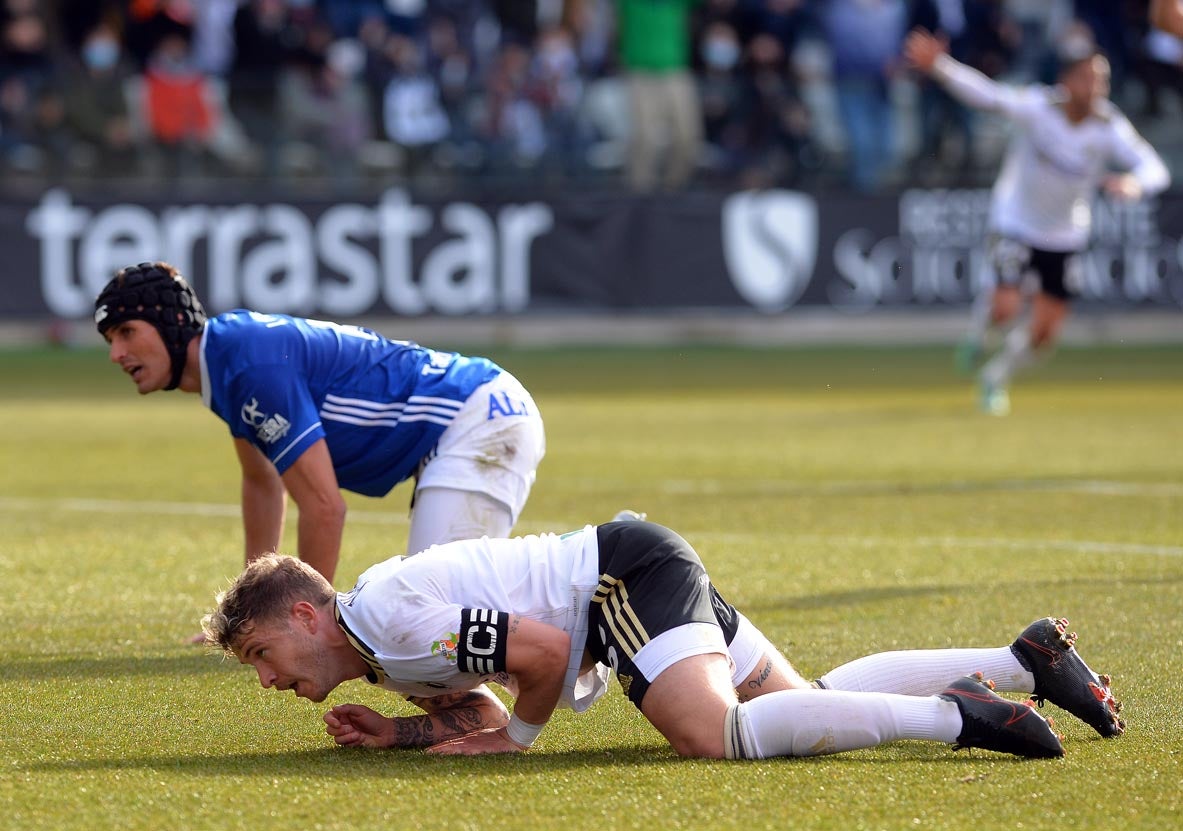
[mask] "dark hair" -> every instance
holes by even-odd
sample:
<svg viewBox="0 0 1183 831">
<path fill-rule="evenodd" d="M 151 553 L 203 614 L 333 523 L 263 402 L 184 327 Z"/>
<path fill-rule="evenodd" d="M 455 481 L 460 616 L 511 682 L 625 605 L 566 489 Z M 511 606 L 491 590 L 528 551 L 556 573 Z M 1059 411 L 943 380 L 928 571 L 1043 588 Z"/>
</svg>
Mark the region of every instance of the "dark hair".
<svg viewBox="0 0 1183 831">
<path fill-rule="evenodd" d="M 146 262 L 122 268 L 96 297 L 94 319 L 100 335 L 105 335 L 111 327 L 129 320 L 143 320 L 154 326 L 160 334 L 170 356 L 172 375 L 167 389 L 175 389 L 179 384 L 185 365 L 189 341 L 203 331 L 207 318 L 203 307 L 193 290 L 176 268 L 166 262 Z"/>
<path fill-rule="evenodd" d="M 273 553 L 253 559 L 225 591 L 217 596 L 215 609 L 203 617 L 202 625 L 207 645 L 219 647 L 227 654 L 233 655 L 235 647 L 256 625 L 282 618 L 298 601 L 307 601 L 320 607 L 335 598 L 335 591 L 329 581 L 313 568 L 297 558 Z"/>
</svg>

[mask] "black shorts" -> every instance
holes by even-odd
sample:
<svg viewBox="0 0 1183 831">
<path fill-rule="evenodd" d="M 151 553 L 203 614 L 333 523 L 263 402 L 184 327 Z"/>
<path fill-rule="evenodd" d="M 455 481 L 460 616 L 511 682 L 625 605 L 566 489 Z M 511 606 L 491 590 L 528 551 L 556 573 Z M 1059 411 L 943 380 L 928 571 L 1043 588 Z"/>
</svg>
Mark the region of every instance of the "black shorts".
<svg viewBox="0 0 1183 831">
<path fill-rule="evenodd" d="M 715 590 L 696 551 L 679 535 L 665 527 L 648 522 L 628 521 L 603 524 L 597 530 L 601 578 L 590 607 L 587 649 L 595 660 L 611 666 L 627 696 L 638 708 L 650 684 L 633 660 L 644 646 L 663 633 L 691 623 L 713 624 L 721 628 L 724 643 L 731 644 L 739 624 L 739 614 Z"/>
<path fill-rule="evenodd" d="M 1000 284 L 1019 287 L 1028 278 L 1037 279 L 1041 292 L 1064 301 L 1072 299 L 1077 293 L 1078 272 L 1080 259 L 1077 252 L 1056 252 L 1035 248 L 1013 239 L 1000 237 L 995 239 L 991 247 L 991 259 Z"/>
</svg>

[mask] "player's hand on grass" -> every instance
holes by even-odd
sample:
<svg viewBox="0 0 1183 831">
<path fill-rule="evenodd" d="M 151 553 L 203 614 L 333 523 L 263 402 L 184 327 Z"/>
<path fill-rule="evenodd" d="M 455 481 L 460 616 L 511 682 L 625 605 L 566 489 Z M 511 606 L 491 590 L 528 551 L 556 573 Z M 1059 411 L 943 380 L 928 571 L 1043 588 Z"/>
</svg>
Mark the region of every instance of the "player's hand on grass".
<svg viewBox="0 0 1183 831">
<path fill-rule="evenodd" d="M 938 58 L 948 52 L 948 44 L 946 40 L 935 36 L 923 28 L 917 27 L 910 32 L 906 39 L 904 46 L 904 55 L 912 67 L 926 74 L 931 72 Z"/>
<path fill-rule="evenodd" d="M 324 715 L 323 719 L 326 724 L 326 731 L 338 745 L 347 746 L 382 747 L 390 747 L 394 740 L 394 721 L 362 705 L 345 704 L 335 706 Z"/>
<path fill-rule="evenodd" d="M 509 738 L 504 727 L 481 730 L 467 734 L 430 747 L 426 752 L 444 755 L 478 755 L 482 754 L 522 752 L 527 749 Z"/>
</svg>

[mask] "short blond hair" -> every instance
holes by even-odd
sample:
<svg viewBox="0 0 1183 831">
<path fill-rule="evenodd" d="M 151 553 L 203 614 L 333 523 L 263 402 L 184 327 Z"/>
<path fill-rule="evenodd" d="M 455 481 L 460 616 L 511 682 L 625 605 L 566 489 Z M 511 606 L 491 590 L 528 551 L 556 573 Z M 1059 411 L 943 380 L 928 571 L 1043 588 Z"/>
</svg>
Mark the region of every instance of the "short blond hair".
<svg viewBox="0 0 1183 831">
<path fill-rule="evenodd" d="M 220 648 L 226 654 L 233 655 L 235 647 L 256 625 L 281 618 L 298 601 L 307 601 L 319 607 L 325 605 L 335 597 L 335 591 L 329 581 L 309 565 L 294 557 L 272 553 L 253 559 L 226 590 L 217 595 L 215 609 L 203 617 L 202 625 L 207 645 Z"/>
</svg>

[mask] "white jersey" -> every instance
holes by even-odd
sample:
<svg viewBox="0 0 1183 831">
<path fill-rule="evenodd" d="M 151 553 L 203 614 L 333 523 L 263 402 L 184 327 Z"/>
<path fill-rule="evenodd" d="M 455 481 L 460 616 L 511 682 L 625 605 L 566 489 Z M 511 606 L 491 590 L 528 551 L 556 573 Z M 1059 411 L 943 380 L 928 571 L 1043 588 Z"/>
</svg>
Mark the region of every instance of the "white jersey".
<svg viewBox="0 0 1183 831">
<path fill-rule="evenodd" d="M 1155 150 L 1140 136 L 1125 116 L 1108 101 L 1099 101 L 1092 115 L 1075 125 L 1064 116 L 1062 89 L 1040 85 L 1014 86 L 998 83 L 943 54 L 935 64 L 935 74 L 951 94 L 972 107 L 1000 112 L 1014 122 L 1015 130 L 993 190 L 990 223 L 994 231 L 1042 250 L 1061 252 L 1085 250 L 1091 231 L 1091 202 L 1104 176 L 1113 168 L 1131 172 L 1140 182 L 1144 195 L 1151 196 L 1167 188 L 1170 174 Z"/>
<path fill-rule="evenodd" d="M 596 527 L 590 526 L 567 534 L 459 541 L 435 546 L 411 557 L 398 556 L 366 569 L 351 591 L 337 594 L 337 615 L 343 629 L 371 668 L 367 680 L 407 696 L 430 697 L 471 689 L 489 680 L 508 686 L 510 681 L 481 656 L 496 654 L 498 625 L 503 628 L 510 613 L 563 629 L 572 639 L 569 663 L 560 705 L 582 712 L 606 691 L 610 670 L 600 664 L 581 677 L 579 671 L 587 635 L 589 605 L 599 580 L 599 554 Z"/>
</svg>

